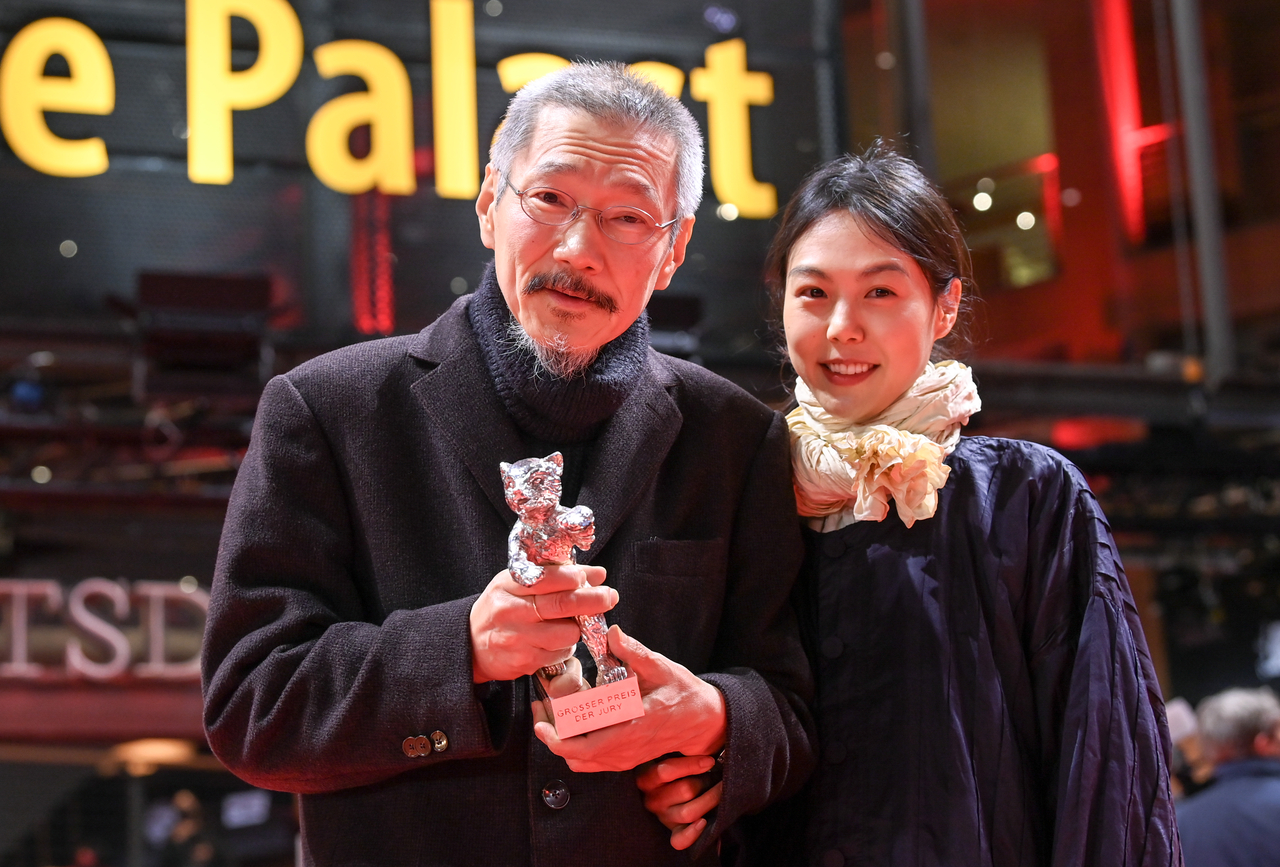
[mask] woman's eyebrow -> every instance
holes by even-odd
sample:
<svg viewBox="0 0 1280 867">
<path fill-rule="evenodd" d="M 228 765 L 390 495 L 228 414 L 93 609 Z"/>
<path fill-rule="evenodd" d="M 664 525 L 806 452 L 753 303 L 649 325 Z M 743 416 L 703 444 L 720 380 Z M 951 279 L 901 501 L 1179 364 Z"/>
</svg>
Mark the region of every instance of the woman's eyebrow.
<svg viewBox="0 0 1280 867">
<path fill-rule="evenodd" d="M 896 261 L 887 261 L 871 265 L 862 271 L 862 276 L 870 276 L 881 273 L 888 272 L 896 272 L 905 276 L 909 276 L 906 268 Z"/>
<path fill-rule="evenodd" d="M 871 265 L 861 271 L 860 275 L 865 277 L 887 272 L 901 274 L 905 276 L 909 276 L 908 272 L 902 264 L 891 260 Z M 800 265 L 788 270 L 788 277 L 811 277 L 821 279 L 830 279 L 829 275 L 820 268 L 813 266 Z"/>
<path fill-rule="evenodd" d="M 821 269 L 813 266 L 798 266 L 788 270 L 788 277 L 812 277 L 820 279 L 829 279 L 829 275 Z"/>
</svg>

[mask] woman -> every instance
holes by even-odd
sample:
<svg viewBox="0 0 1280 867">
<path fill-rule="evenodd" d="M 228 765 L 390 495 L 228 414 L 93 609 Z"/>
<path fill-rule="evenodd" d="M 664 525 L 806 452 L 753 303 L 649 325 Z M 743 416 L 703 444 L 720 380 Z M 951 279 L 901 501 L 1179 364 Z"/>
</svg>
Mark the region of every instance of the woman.
<svg viewBox="0 0 1280 867">
<path fill-rule="evenodd" d="M 958 435 L 980 405 L 969 369 L 955 361 L 929 362 L 955 328 L 972 281 L 968 254 L 951 208 L 911 161 L 876 148 L 863 157 L 844 157 L 817 169 L 792 198 L 770 252 L 767 274 L 780 300 L 798 407 L 789 415 L 798 508 L 807 526 L 808 563 L 797 592 L 797 608 L 818 683 L 815 708 L 823 761 L 803 793 L 743 826 L 738 860 L 754 864 L 875 865 L 1181 865 L 1168 779 L 1169 744 L 1159 689 L 1107 522 L 1078 470 L 1051 450 L 1027 442 Z M 685 843 L 716 796 L 695 778 L 667 779 L 697 771 L 697 757 L 664 762 L 639 777 L 649 806 Z"/>
</svg>

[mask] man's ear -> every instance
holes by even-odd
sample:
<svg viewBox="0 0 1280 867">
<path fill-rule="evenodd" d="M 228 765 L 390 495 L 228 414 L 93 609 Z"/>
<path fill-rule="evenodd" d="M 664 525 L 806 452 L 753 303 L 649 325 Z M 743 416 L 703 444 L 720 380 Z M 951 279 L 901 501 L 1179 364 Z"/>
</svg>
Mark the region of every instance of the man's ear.
<svg viewBox="0 0 1280 867">
<path fill-rule="evenodd" d="M 1259 733 L 1255 736 L 1253 744 L 1253 752 L 1255 756 L 1270 758 L 1280 758 L 1280 729 Z"/>
<path fill-rule="evenodd" d="M 935 326 L 933 340 L 940 340 L 952 331 L 957 321 L 962 292 L 962 284 L 960 278 L 953 278 L 949 284 L 947 290 L 935 298 Z"/>
<path fill-rule="evenodd" d="M 494 214 L 497 204 L 496 188 L 497 178 L 497 173 L 491 164 L 487 164 L 479 195 L 476 201 L 476 209 L 482 242 L 486 248 L 495 249 Z"/>
<path fill-rule="evenodd" d="M 691 215 L 679 221 L 679 229 L 674 243 L 670 245 L 668 249 L 654 286 L 655 291 L 667 288 L 675 272 L 685 259 L 686 252 L 696 217 Z"/>
</svg>

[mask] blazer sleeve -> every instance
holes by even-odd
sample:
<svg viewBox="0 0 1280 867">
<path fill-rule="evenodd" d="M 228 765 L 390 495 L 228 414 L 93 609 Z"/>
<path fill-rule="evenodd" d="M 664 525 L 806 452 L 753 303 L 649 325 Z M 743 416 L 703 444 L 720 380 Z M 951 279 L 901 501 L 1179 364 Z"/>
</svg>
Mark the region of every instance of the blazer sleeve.
<svg viewBox="0 0 1280 867">
<path fill-rule="evenodd" d="M 790 595 L 804 556 L 791 481 L 788 432 L 781 416 L 776 413 L 751 466 L 740 507 L 735 517 L 729 560 L 730 581 L 715 651 L 714 672 L 702 676 L 724 693 L 728 719 L 721 802 L 694 851 L 695 859 L 741 815 L 758 811 L 768 804 L 797 791 L 814 767 L 815 727 L 808 708 L 813 696 L 812 673 L 800 641 Z"/>
<path fill-rule="evenodd" d="M 313 794 L 374 783 L 425 764 L 494 754 L 501 746 L 513 699 L 508 688 L 484 694 L 473 685 L 468 616 L 474 596 L 414 610 L 396 610 L 380 622 L 372 622 L 353 573 L 353 517 L 335 458 L 321 428 L 290 380 L 277 376 L 264 391 L 251 440 L 232 493 L 217 560 L 202 655 L 205 728 L 211 748 L 228 768 L 250 783 L 265 788 Z M 401 748 L 405 737 L 444 732 L 448 747 L 412 758 Z"/>
<path fill-rule="evenodd" d="M 1042 570 L 1036 585 L 1045 591 L 1032 624 L 1031 666 L 1053 831 L 1052 867 L 1180 867 L 1182 860 L 1169 781 L 1171 746 L 1159 687 L 1138 616 L 1110 530 L 1093 495 L 1076 469 L 1059 458 L 1061 475 L 1046 484 L 1031 520 L 1031 568 Z"/>
</svg>

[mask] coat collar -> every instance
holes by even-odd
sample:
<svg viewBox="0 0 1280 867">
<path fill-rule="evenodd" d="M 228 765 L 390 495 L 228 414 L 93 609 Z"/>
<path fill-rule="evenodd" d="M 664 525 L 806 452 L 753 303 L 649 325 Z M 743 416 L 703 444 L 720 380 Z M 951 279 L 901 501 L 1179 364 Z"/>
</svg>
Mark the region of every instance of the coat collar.
<svg viewBox="0 0 1280 867">
<path fill-rule="evenodd" d="M 450 444 L 504 520 L 514 522 L 514 515 L 505 503 L 498 464 L 528 457 L 519 431 L 506 412 L 483 362 L 480 348 L 466 316 L 467 297 L 456 301 L 445 314 L 411 341 L 408 353 L 434 367 L 411 386 L 414 393 L 424 404 L 434 429 L 433 435 Z M 596 516 L 595 545 L 581 556 L 581 562 L 589 563 L 618 529 L 664 461 L 680 429 L 683 417 L 668 390 L 678 382 L 672 370 L 657 352 L 648 351 L 645 368 L 632 394 L 605 426 L 592 450 L 579 497 L 580 503 L 591 507 Z"/>
<path fill-rule="evenodd" d="M 511 462 L 526 457 L 519 431 L 505 411 L 484 363 L 479 346 L 467 319 L 464 299 L 459 299 L 434 323 L 415 337 L 410 344 L 408 354 L 434 367 L 412 385 L 411 389 L 427 410 L 425 414 L 433 428 L 429 435 L 440 442 L 448 443 L 473 476 L 495 508 L 504 514 L 511 514 L 505 502 L 498 465 L 502 461 Z"/>
</svg>

